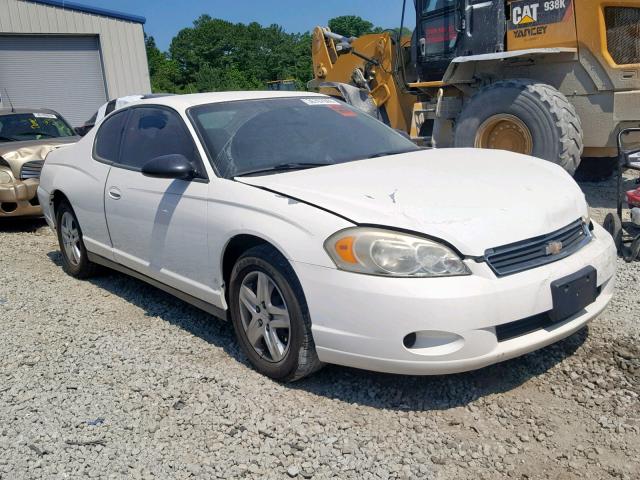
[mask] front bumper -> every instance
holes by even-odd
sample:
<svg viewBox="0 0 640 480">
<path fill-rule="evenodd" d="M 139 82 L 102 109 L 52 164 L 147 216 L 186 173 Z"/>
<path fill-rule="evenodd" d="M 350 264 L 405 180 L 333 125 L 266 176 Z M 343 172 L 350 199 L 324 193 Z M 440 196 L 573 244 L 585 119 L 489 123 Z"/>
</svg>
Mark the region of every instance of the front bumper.
<svg viewBox="0 0 640 480">
<path fill-rule="evenodd" d="M 23 181 L 15 181 L 9 184 L 0 184 L 0 217 L 37 216 L 42 216 L 42 210 L 39 204 L 37 194 L 37 190 L 39 183 L 39 179 L 28 179 Z"/>
<path fill-rule="evenodd" d="M 616 251 L 611 237 L 600 226 L 594 225 L 593 241 L 571 256 L 554 263 L 503 278 L 497 278 L 485 263 L 466 262 L 474 274 L 466 277 L 423 279 L 394 279 L 360 275 L 296 262 L 294 267 L 302 284 L 312 319 L 312 329 L 319 359 L 324 362 L 389 373 L 426 375 L 454 373 L 476 369 L 522 355 L 551 344 L 576 332 L 602 312 L 612 297 L 614 289 L 616 262 Z M 589 265 L 597 268 L 600 293 L 596 301 L 570 319 L 500 342 L 495 327 L 532 317 L 553 310 L 550 283 L 572 274 Z M 404 347 L 405 336 L 419 331 L 420 344 L 413 348 Z"/>
</svg>

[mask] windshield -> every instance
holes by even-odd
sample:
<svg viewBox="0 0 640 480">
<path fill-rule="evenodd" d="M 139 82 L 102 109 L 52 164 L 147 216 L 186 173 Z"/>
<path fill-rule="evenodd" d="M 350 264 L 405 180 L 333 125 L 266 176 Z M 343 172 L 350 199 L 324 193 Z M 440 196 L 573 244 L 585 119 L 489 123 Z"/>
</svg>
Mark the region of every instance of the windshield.
<svg viewBox="0 0 640 480">
<path fill-rule="evenodd" d="M 212 162 L 218 173 L 226 178 L 250 174 L 256 174 L 336 164 L 416 150 L 420 149 L 408 139 L 374 118 L 334 99 L 319 97 L 303 98 L 290 98 L 254 100 L 209 104 L 191 108 L 190 115 L 205 144 Z"/>
<path fill-rule="evenodd" d="M 71 127 L 60 117 L 52 113 L 14 113 L 0 116 L 0 142 L 21 141 L 45 139 L 50 138 L 67 137 L 75 135 Z"/>
</svg>

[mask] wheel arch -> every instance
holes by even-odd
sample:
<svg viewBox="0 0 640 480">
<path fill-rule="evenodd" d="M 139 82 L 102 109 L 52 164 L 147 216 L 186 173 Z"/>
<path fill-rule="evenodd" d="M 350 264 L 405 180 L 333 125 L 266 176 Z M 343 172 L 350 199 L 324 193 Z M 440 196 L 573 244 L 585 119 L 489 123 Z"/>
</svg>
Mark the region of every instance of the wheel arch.
<svg viewBox="0 0 640 480">
<path fill-rule="evenodd" d="M 53 209 L 54 215 L 57 211 L 57 209 L 62 202 L 65 201 L 69 203 L 70 205 L 70 201 L 68 197 L 62 190 L 58 189 L 55 189 L 50 195 L 51 199 L 51 203 L 53 207 Z"/>
<path fill-rule="evenodd" d="M 230 238 L 224 247 L 220 265 L 225 293 L 228 301 L 228 287 L 233 268 L 239 258 L 247 251 L 252 248 L 262 245 L 268 246 L 276 251 L 291 264 L 289 257 L 272 241 L 252 233 L 238 233 Z"/>
</svg>

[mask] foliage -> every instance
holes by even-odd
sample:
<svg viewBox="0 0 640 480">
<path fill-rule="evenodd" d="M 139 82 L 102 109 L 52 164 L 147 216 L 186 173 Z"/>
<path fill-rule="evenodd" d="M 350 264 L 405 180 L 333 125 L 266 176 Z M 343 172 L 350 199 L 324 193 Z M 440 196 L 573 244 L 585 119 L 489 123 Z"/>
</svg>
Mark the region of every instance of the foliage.
<svg viewBox="0 0 640 480">
<path fill-rule="evenodd" d="M 159 50 L 156 45 L 153 36 L 145 36 L 145 41 L 150 75 L 153 92 L 177 93 L 177 86 L 180 76 L 180 71 L 177 62 L 169 59 L 167 55 Z"/>
<path fill-rule="evenodd" d="M 300 89 L 304 89 L 307 82 L 313 78 L 311 47 L 312 41 L 311 33 L 294 34 L 285 32 L 280 25 L 263 26 L 257 23 L 244 24 L 231 22 L 202 15 L 194 21 L 193 26 L 183 29 L 173 38 L 168 52 L 160 52 L 153 37 L 145 37 L 152 87 L 154 92 L 187 93 L 208 91 L 264 89 L 268 81 L 294 79 Z M 382 31 L 359 17 L 350 16 L 335 18 L 329 22 L 330 28 L 336 26 L 342 34 L 359 34 Z"/>
<path fill-rule="evenodd" d="M 350 16 L 341 16 L 331 19 L 328 25 L 332 32 L 337 33 L 346 37 L 359 37 L 366 34 L 375 33 L 379 33 L 383 30 L 375 26 L 370 22 L 358 16 L 348 15 Z"/>
</svg>

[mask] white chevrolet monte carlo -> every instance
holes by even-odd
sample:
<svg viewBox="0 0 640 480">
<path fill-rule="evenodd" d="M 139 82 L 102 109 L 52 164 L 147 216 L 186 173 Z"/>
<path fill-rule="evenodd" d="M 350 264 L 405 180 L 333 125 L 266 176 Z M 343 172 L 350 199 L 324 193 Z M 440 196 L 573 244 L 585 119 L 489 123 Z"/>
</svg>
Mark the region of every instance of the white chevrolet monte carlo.
<svg viewBox="0 0 640 480">
<path fill-rule="evenodd" d="M 58 234 L 65 271 L 78 278 L 87 278 L 101 265 L 135 276 L 219 317 L 231 320 L 241 347 L 257 370 L 275 379 L 289 381 L 302 378 L 328 363 L 399 374 L 445 374 L 475 369 L 527 353 L 571 335 L 603 311 L 613 294 L 617 253 L 610 235 L 590 220 L 584 195 L 571 177 L 555 164 L 510 152 L 468 149 L 423 150 L 375 119 L 329 97 L 307 93 L 277 92 L 239 92 L 188 95 L 144 100 L 111 114 L 77 144 L 56 150 L 47 157 L 38 192 L 48 223 Z"/>
</svg>

